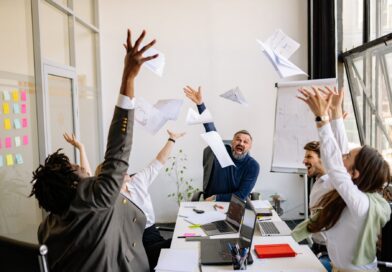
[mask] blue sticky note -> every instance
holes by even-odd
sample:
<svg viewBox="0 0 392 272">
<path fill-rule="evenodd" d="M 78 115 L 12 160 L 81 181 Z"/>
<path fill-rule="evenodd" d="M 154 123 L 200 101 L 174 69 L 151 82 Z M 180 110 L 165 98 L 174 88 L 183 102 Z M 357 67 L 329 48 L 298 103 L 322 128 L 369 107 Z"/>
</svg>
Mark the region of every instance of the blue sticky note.
<svg viewBox="0 0 392 272">
<path fill-rule="evenodd" d="M 21 154 L 15 154 L 16 165 L 17 164 L 23 164 L 23 159 Z"/>
<path fill-rule="evenodd" d="M 10 99 L 10 95 L 8 91 L 3 91 L 3 97 L 4 101 L 9 101 Z"/>
<path fill-rule="evenodd" d="M 19 104 L 14 103 L 13 106 L 13 111 L 15 114 L 19 114 L 20 113 L 20 109 Z"/>
<path fill-rule="evenodd" d="M 1 154 L 0 156 L 0 167 L 4 166 L 3 165 L 3 158 Z"/>
<path fill-rule="evenodd" d="M 14 125 L 15 129 L 20 129 L 21 128 L 21 124 L 19 119 L 14 119 L 13 123 L 14 121 Z"/>
</svg>

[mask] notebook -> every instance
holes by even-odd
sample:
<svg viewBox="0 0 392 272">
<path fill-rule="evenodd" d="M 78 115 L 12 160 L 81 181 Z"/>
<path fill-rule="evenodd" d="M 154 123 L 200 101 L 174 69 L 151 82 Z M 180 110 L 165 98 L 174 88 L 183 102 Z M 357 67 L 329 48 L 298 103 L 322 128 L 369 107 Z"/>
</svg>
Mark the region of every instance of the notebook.
<svg viewBox="0 0 392 272">
<path fill-rule="evenodd" d="M 281 221 L 262 221 L 258 220 L 258 223 L 260 231 L 262 236 L 289 236 L 291 235 L 291 231 L 289 227 L 287 226 L 285 222 Z"/>
<path fill-rule="evenodd" d="M 240 227 L 242 218 L 245 210 L 245 202 L 240 199 L 239 197 L 234 194 L 232 195 L 228 210 L 225 220 L 216 221 L 211 223 L 201 225 L 201 229 L 209 236 L 224 234 L 229 233 L 234 233 L 238 232 Z"/>
<path fill-rule="evenodd" d="M 244 217 L 241 226 L 239 238 L 210 239 L 205 240 L 201 240 L 200 249 L 200 263 L 203 265 L 221 265 L 232 264 L 232 257 L 230 252 L 228 248 L 228 243 L 235 244 L 237 242 L 240 248 L 249 247 L 251 246 L 255 228 L 256 214 L 254 210 L 253 206 L 251 202 L 248 198 L 246 203 Z M 247 261 L 249 265 L 253 263 L 252 256 L 250 252 L 249 252 Z"/>
<path fill-rule="evenodd" d="M 269 244 L 267 245 L 255 245 L 254 248 L 255 252 L 259 259 L 260 258 L 270 258 L 289 257 L 295 257 L 297 253 L 293 250 L 289 244 Z"/>
</svg>

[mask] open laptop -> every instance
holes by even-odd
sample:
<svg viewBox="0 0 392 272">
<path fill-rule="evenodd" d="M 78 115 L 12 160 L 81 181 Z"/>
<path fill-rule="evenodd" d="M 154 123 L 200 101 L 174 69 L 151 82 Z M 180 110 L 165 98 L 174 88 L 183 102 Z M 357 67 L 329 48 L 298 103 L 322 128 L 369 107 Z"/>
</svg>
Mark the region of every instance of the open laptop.
<svg viewBox="0 0 392 272">
<path fill-rule="evenodd" d="M 200 256 L 202 265 L 223 265 L 232 264 L 232 259 L 231 254 L 228 247 L 228 243 L 233 244 L 237 242 L 240 248 L 247 247 L 251 247 L 253 237 L 256 223 L 256 214 L 253 205 L 248 197 L 246 204 L 244 215 L 240 231 L 239 238 L 231 238 L 213 239 L 201 240 L 200 249 Z M 250 250 L 247 259 L 248 264 L 252 264 L 253 261 Z"/>
<path fill-rule="evenodd" d="M 221 234 L 234 233 L 238 232 L 240 227 L 245 208 L 245 202 L 238 197 L 234 194 L 232 194 L 231 199 L 228 210 L 226 215 L 226 219 L 202 225 L 201 228 L 208 236 L 219 235 Z"/>
<path fill-rule="evenodd" d="M 281 221 L 263 221 L 257 220 L 259 227 L 262 236 L 289 236 L 291 235 L 291 231 L 289 227 L 287 226 L 285 222 Z"/>
</svg>

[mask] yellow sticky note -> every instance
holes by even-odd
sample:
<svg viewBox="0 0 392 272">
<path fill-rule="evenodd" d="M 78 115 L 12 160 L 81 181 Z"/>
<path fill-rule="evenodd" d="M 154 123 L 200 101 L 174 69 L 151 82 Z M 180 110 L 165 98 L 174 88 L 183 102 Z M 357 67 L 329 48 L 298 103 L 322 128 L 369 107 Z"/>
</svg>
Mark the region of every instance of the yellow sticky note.
<svg viewBox="0 0 392 272">
<path fill-rule="evenodd" d="M 6 162 L 7 166 L 11 166 L 14 165 L 14 162 L 12 154 L 7 154 L 6 157 Z"/>
<path fill-rule="evenodd" d="M 3 103 L 3 113 L 5 114 L 9 114 L 10 109 L 9 108 L 9 104 L 7 103 Z"/>
<path fill-rule="evenodd" d="M 19 99 L 19 94 L 18 90 L 14 90 L 13 89 L 12 94 L 13 101 L 17 102 Z"/>
<path fill-rule="evenodd" d="M 10 119 L 4 119 L 4 126 L 5 130 L 10 130 L 11 128 L 11 123 Z"/>
</svg>

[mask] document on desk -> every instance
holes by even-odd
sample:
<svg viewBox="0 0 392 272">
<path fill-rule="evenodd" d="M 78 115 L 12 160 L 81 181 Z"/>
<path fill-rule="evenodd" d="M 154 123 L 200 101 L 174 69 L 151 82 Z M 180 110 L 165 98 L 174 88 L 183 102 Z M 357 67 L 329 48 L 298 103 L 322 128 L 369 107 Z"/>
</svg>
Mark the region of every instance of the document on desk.
<svg viewBox="0 0 392 272">
<path fill-rule="evenodd" d="M 187 272 L 191 272 L 198 271 L 199 255 L 199 251 L 197 248 L 191 249 L 168 249 L 162 248 L 160 254 L 156 268 L 155 266 L 155 271 L 166 271 Z"/>
<path fill-rule="evenodd" d="M 220 95 L 221 97 L 225 98 L 234 102 L 236 102 L 244 106 L 248 106 L 248 104 L 246 100 L 243 95 L 238 86 Z"/>
<path fill-rule="evenodd" d="M 201 134 L 201 136 L 211 148 L 219 163 L 222 168 L 229 167 L 227 166 L 235 165 L 227 151 L 222 139 L 220 135 L 215 131 L 211 131 L 206 133 Z"/>
<path fill-rule="evenodd" d="M 150 48 L 142 55 L 145 57 L 152 56 L 156 54 L 159 54 L 157 58 L 151 60 L 144 63 L 145 67 L 146 67 L 153 72 L 159 76 L 162 77 L 165 64 L 165 57 L 163 53 L 154 48 Z"/>
<path fill-rule="evenodd" d="M 267 200 L 252 200 L 252 203 L 255 209 L 259 209 L 268 208 L 266 209 L 272 208 L 272 207 L 269 201 Z"/>
<path fill-rule="evenodd" d="M 226 216 L 226 214 L 222 212 L 216 211 L 208 211 L 201 214 L 193 213 L 195 214 L 190 215 L 186 218 L 184 218 L 184 220 L 192 224 L 202 225 L 217 221 L 224 220 L 225 220 Z"/>
<path fill-rule="evenodd" d="M 187 125 L 193 125 L 207 123 L 213 122 L 212 116 L 209 110 L 208 109 L 204 110 L 202 114 L 197 113 L 197 112 L 190 108 L 189 109 L 187 114 L 186 121 Z"/>
</svg>

